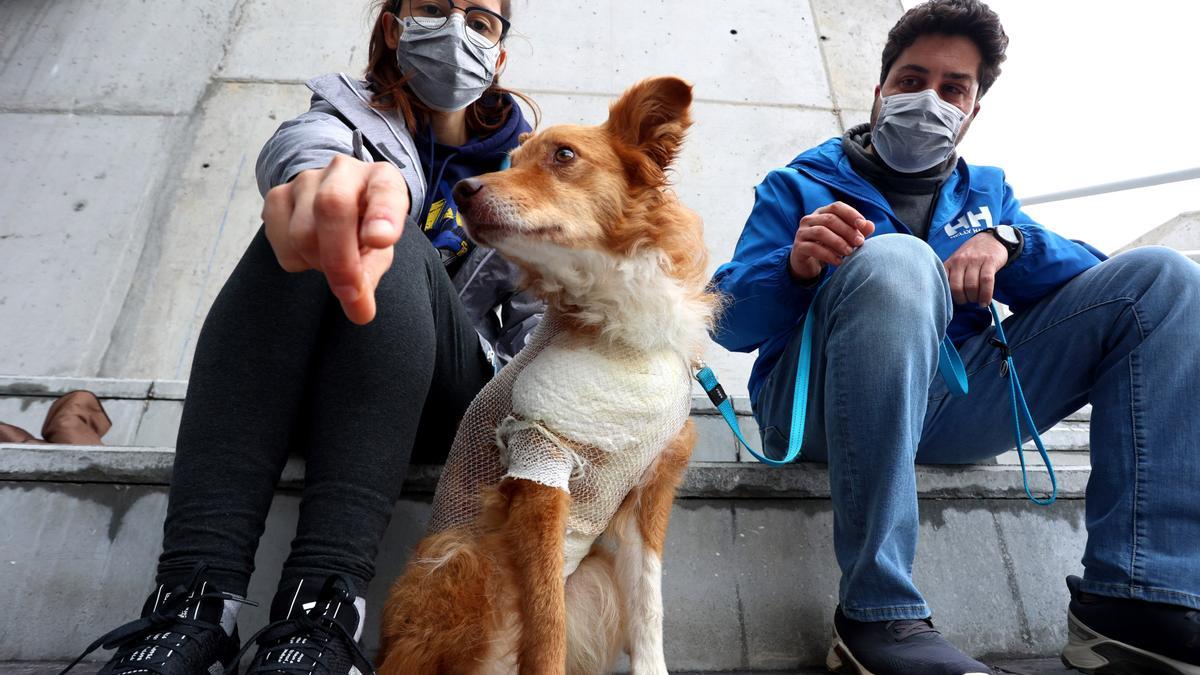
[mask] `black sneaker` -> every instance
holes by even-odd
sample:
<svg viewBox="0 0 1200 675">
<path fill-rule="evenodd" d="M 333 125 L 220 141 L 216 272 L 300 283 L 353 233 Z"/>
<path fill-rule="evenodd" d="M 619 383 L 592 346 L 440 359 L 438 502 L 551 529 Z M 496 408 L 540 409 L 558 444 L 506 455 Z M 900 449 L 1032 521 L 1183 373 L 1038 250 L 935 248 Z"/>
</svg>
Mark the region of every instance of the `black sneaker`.
<svg viewBox="0 0 1200 675">
<path fill-rule="evenodd" d="M 237 606 L 248 603 L 243 599 L 220 591 L 202 578 L 207 566 L 198 565 L 189 584 L 169 589 L 161 585 L 147 598 L 140 618 L 117 628 L 93 642 L 77 659 L 61 672 L 65 674 L 92 652 L 100 648 L 117 650 L 113 657 L 100 670 L 98 675 L 131 675 L 146 674 L 169 675 L 222 675 L 233 662 L 239 646 L 236 625 Z"/>
<path fill-rule="evenodd" d="M 839 607 L 835 612 L 833 641 L 825 663 L 831 672 L 842 674 L 860 675 L 994 675 L 988 667 L 966 656 L 941 636 L 929 619 L 870 622 L 858 622 L 846 618 Z"/>
<path fill-rule="evenodd" d="M 1070 576 L 1066 580 L 1071 597 L 1068 615 L 1068 642 L 1062 653 L 1063 663 L 1090 675 L 1200 675 L 1200 611 L 1180 606 L 1136 600 L 1105 597 L 1080 592 L 1080 577 Z"/>
<path fill-rule="evenodd" d="M 373 675 L 374 670 L 359 641 L 363 628 L 364 598 L 356 597 L 351 583 L 341 576 L 332 576 L 323 582 L 311 579 L 299 580 L 286 585 L 277 593 L 271 609 L 272 622 L 247 642 L 243 652 L 254 642 L 260 648 L 247 670 L 246 674 L 280 673 L 329 675 Z"/>
</svg>

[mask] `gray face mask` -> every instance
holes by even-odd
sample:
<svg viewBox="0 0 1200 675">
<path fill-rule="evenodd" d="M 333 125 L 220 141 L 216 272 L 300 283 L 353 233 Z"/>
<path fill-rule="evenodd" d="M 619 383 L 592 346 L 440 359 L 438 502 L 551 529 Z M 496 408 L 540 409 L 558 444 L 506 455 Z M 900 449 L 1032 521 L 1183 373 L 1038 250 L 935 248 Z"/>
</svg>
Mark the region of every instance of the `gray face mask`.
<svg viewBox="0 0 1200 675">
<path fill-rule="evenodd" d="M 933 167 L 947 160 L 954 151 L 956 142 L 966 116 L 960 109 L 944 101 L 930 88 L 920 92 L 897 94 L 882 98 L 882 105 L 871 135 L 871 144 L 876 153 L 888 166 L 901 173 L 916 173 Z"/>
<path fill-rule="evenodd" d="M 468 37 L 464 16 L 455 12 L 442 27 L 433 29 L 422 26 L 411 17 L 400 18 L 404 29 L 400 37 L 397 52 L 397 63 L 402 73 L 409 75 L 408 84 L 416 95 L 432 109 L 443 112 L 452 112 L 463 109 L 480 98 L 494 80 L 501 47 L 482 48 Z"/>
</svg>

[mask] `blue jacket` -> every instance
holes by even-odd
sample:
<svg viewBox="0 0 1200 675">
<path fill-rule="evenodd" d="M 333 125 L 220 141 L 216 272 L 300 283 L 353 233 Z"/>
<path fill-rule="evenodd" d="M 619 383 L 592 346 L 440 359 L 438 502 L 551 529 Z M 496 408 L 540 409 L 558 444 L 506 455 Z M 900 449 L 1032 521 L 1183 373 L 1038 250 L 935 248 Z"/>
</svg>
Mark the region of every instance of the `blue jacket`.
<svg viewBox="0 0 1200 675">
<path fill-rule="evenodd" d="M 712 283 L 729 301 L 712 337 L 729 351 L 759 351 L 748 385 L 752 402 L 814 297 L 816 284 L 808 288 L 791 279 L 788 268 L 790 254 L 800 218 L 838 199 L 854 207 L 876 225 L 872 236 L 888 233 L 913 233 L 897 219 L 881 192 L 853 171 L 842 149 L 842 138 L 836 137 L 798 156 L 787 167 L 773 171 L 756 187 L 756 201 L 731 260 L 716 271 Z M 1068 240 L 1046 229 L 1023 212 L 1000 168 L 973 166 L 960 159 L 942 187 L 931 217 L 928 243 L 944 262 L 975 233 L 998 224 L 1009 224 L 1023 232 L 1025 243 L 1020 256 L 997 274 L 995 297 L 1018 313 L 1106 257 L 1088 244 Z M 991 322 L 989 311 L 974 304 L 957 305 L 947 333 L 957 345 L 984 330 Z"/>
</svg>

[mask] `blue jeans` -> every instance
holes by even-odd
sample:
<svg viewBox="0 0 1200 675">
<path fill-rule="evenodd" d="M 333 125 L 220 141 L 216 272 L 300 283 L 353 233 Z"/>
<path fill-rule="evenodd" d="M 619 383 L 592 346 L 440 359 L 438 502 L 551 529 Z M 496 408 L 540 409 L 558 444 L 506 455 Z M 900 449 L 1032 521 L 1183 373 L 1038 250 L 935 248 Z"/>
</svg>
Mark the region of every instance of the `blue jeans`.
<svg viewBox="0 0 1200 675">
<path fill-rule="evenodd" d="M 1119 255 L 1081 274 L 1025 312 L 1003 323 L 1037 428 L 1044 431 L 1086 403 L 1092 403 L 1091 445 L 1092 471 L 1087 490 L 1084 591 L 1100 595 L 1163 602 L 1200 609 L 1200 431 L 1200 266 L 1168 248 L 1145 248 Z M 835 552 L 842 574 L 838 598 L 847 617 L 862 621 L 925 618 L 930 610 L 910 578 L 919 531 L 914 463 L 971 464 L 1013 448 L 1013 423 L 1007 380 L 1001 376 L 999 351 L 989 343 L 994 327 L 959 346 L 971 385 L 967 397 L 950 396 L 937 370 L 938 348 L 953 310 L 945 269 L 926 243 L 909 235 L 891 234 L 871 238 L 834 273 L 816 300 L 813 372 L 803 458 L 828 462 L 834 511 Z M 787 446 L 800 328 L 761 391 L 755 409 L 768 456 L 782 457 Z"/>
</svg>

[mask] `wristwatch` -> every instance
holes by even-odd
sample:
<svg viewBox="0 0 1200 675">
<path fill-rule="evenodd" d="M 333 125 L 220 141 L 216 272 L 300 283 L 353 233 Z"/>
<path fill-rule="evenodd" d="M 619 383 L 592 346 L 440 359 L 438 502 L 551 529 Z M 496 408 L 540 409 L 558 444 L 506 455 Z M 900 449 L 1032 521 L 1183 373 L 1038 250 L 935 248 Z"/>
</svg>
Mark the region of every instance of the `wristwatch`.
<svg viewBox="0 0 1200 675">
<path fill-rule="evenodd" d="M 1004 246 L 1008 253 L 1008 258 L 1005 264 L 1006 267 L 1021 254 L 1024 244 L 1024 238 L 1022 232 L 1016 228 L 1009 225 L 1001 224 L 987 230 Z"/>
</svg>

